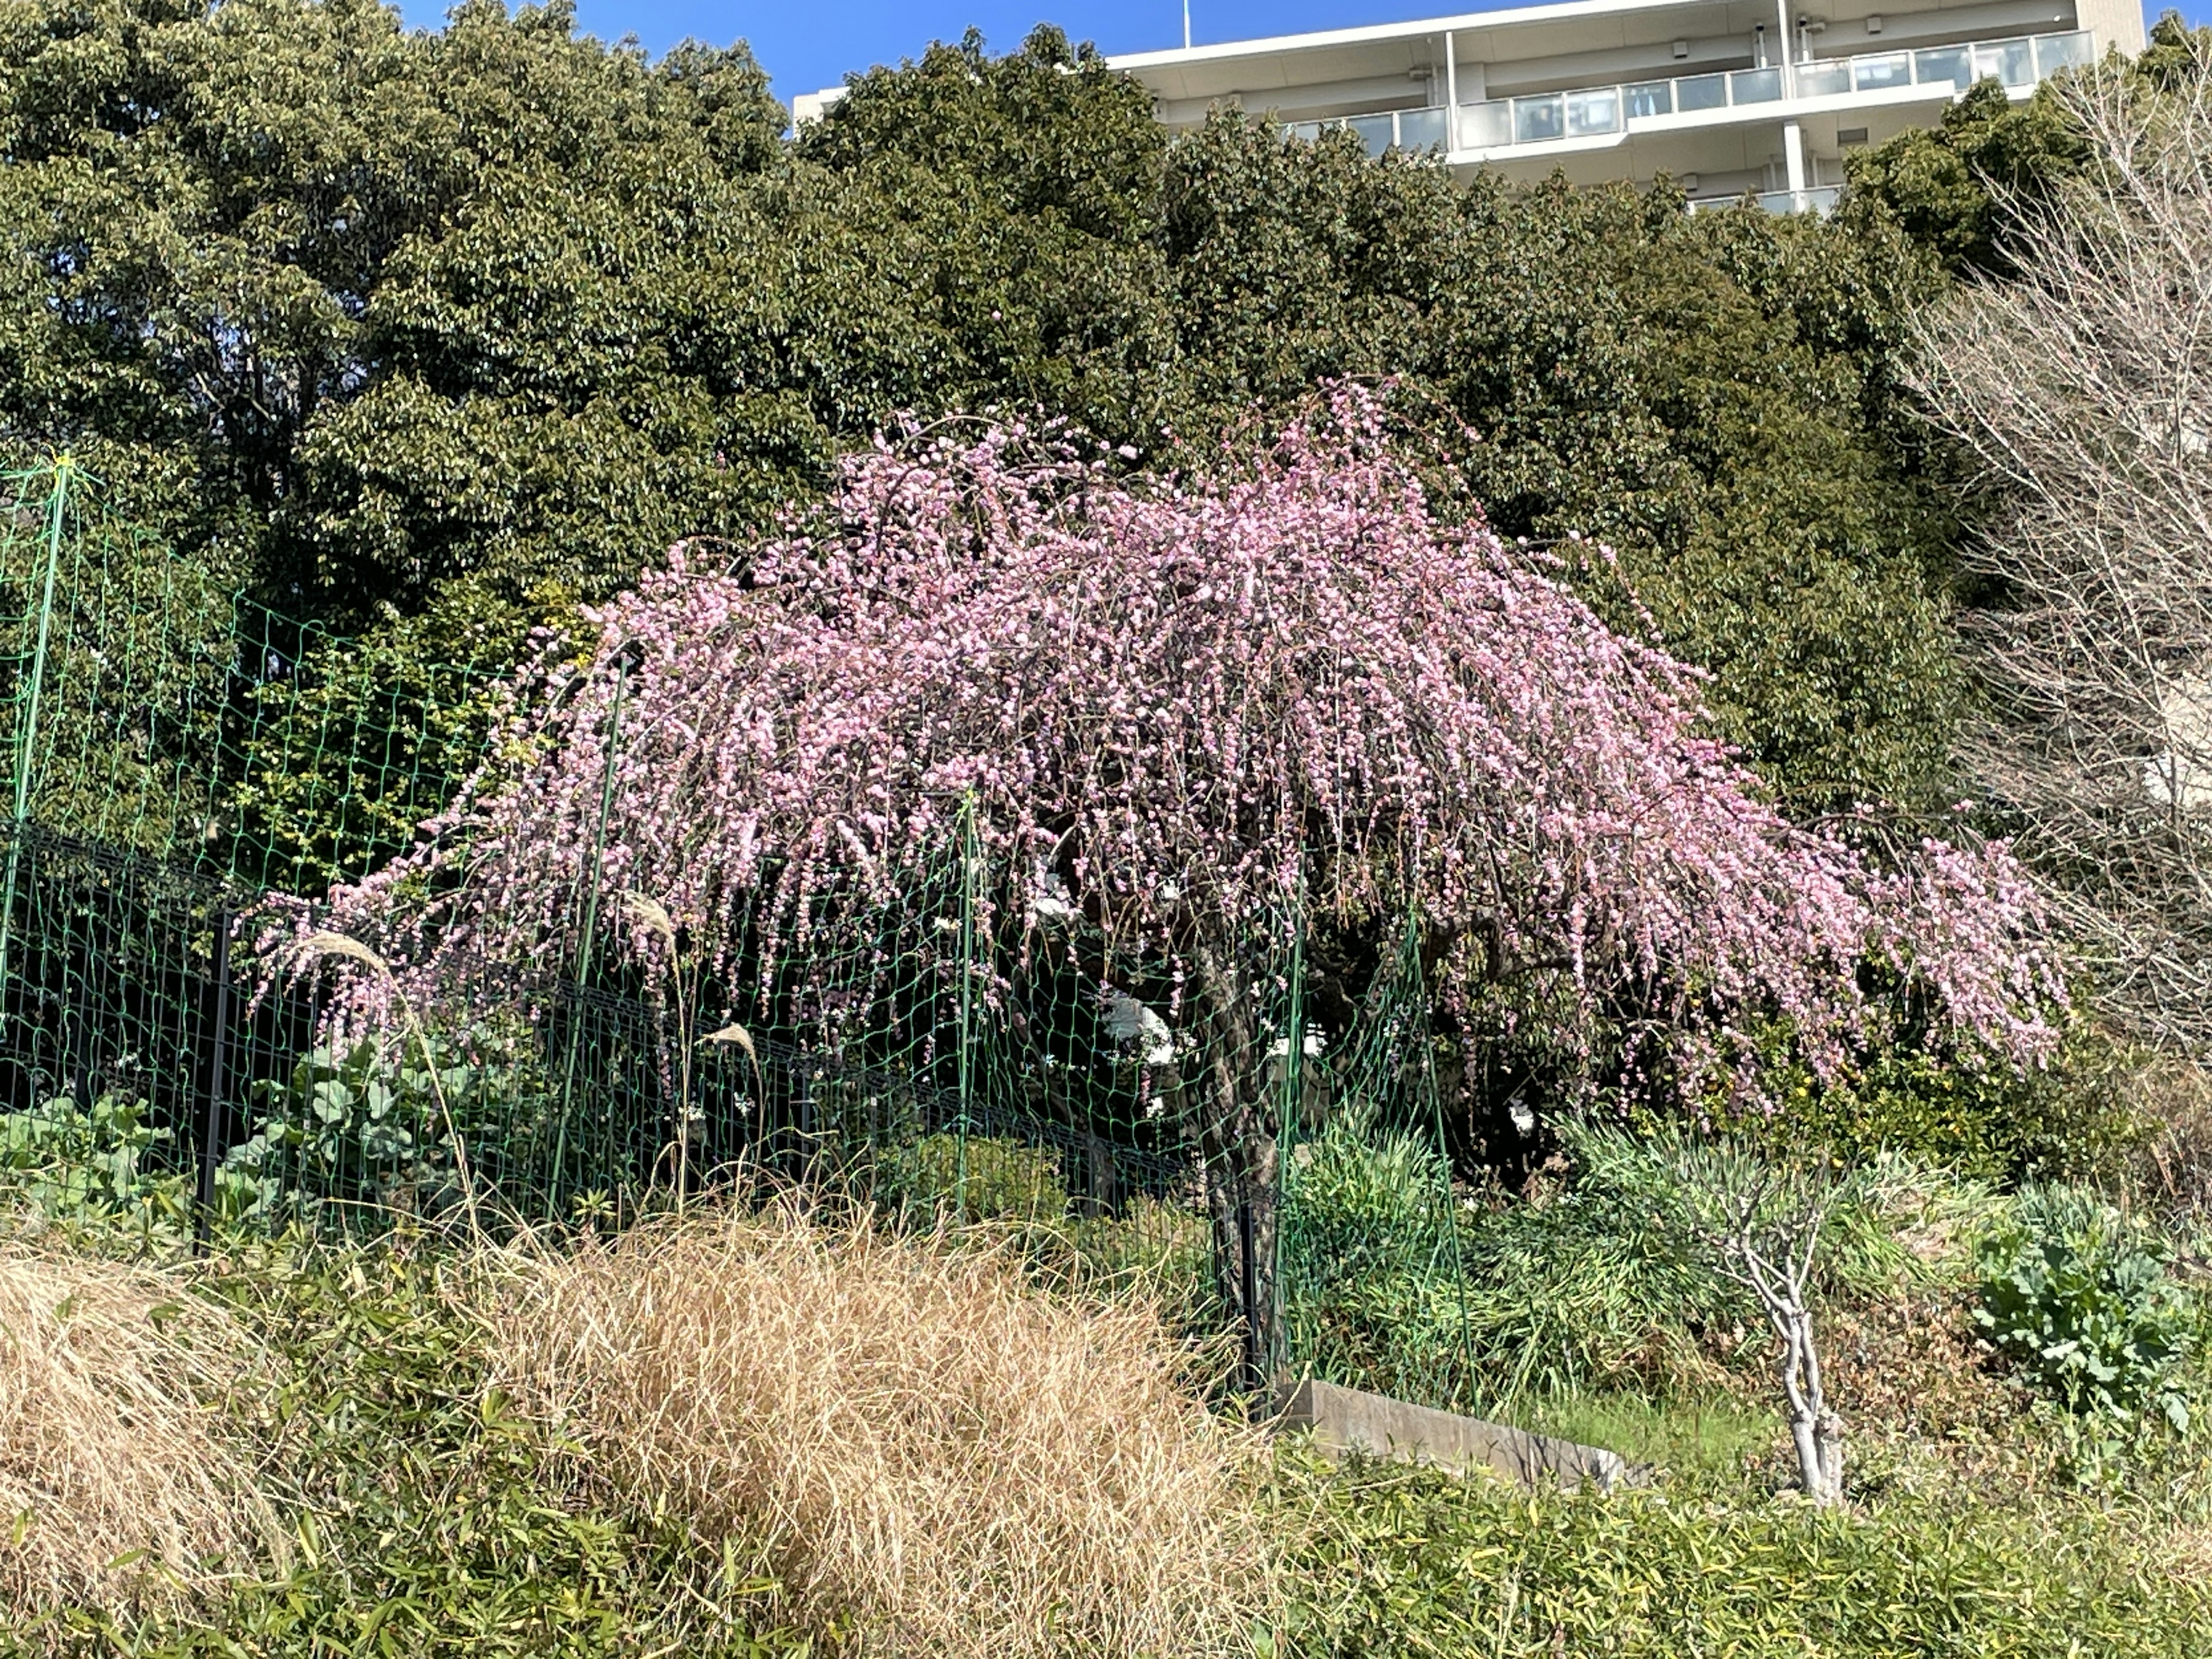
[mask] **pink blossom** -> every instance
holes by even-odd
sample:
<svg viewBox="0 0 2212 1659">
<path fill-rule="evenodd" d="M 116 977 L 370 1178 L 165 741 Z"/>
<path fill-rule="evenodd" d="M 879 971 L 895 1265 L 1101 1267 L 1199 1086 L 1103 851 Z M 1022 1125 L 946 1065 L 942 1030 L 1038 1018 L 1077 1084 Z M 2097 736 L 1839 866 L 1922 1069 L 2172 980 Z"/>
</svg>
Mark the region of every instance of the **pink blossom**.
<svg viewBox="0 0 2212 1659">
<path fill-rule="evenodd" d="M 1700 676 L 1605 625 L 1542 556 L 1476 524 L 1444 522 L 1386 443 L 1376 400 L 1351 392 L 1255 459 L 1227 458 L 1210 477 L 1133 483 L 1018 426 L 926 431 L 848 458 L 827 512 L 723 572 L 684 552 L 589 617 L 598 636 L 581 650 L 556 641 L 517 688 L 503 753 L 409 858 L 331 898 L 332 921 L 382 939 L 404 979 L 468 956 L 538 966 L 561 961 L 605 815 L 602 890 L 651 892 L 722 963 L 749 922 L 788 953 L 844 908 L 888 899 L 972 824 L 1010 906 L 1069 902 L 1109 939 L 1181 972 L 1206 939 L 1231 937 L 1298 891 L 1318 920 L 1377 921 L 1413 911 L 1444 951 L 1444 995 L 1502 976 L 1540 977 L 1567 1011 L 1638 1006 L 1693 1078 L 1720 1056 L 1746 1013 L 1785 1015 L 1824 1069 L 1870 1033 L 1856 969 L 1872 957 L 1938 998 L 1943 1018 L 2023 1064 L 2045 1052 L 2059 985 L 2032 890 L 2004 850 L 1928 842 L 1907 870 L 1877 871 L 1843 842 L 1793 827 L 1764 803 L 1754 776 L 1703 727 Z"/>
</svg>

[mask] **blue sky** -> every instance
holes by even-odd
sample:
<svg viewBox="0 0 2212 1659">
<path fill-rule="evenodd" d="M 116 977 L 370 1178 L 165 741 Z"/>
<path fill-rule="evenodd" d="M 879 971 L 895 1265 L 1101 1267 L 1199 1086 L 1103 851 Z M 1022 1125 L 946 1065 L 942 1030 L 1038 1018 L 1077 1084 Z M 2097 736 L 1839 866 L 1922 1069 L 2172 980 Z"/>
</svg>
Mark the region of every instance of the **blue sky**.
<svg viewBox="0 0 2212 1659">
<path fill-rule="evenodd" d="M 1056 21 L 1076 40 L 1091 40 L 1109 52 L 1159 49 L 1181 44 L 1182 0 L 578 0 L 581 26 L 607 40 L 631 33 L 656 55 L 688 35 L 720 46 L 744 38 L 771 74 L 777 97 L 839 84 L 844 73 L 919 55 L 932 40 L 956 40 L 972 23 L 995 51 L 1011 50 L 1039 20 Z M 1199 43 L 1424 16 L 1482 7 L 1478 0 L 1191 0 L 1193 39 Z M 443 0 L 402 0 L 408 21 L 433 27 L 443 21 Z M 2181 8 L 2197 21 L 2212 15 L 2212 0 L 2195 0 Z M 2152 0 L 2149 16 L 2163 9 L 2163 0 Z"/>
</svg>

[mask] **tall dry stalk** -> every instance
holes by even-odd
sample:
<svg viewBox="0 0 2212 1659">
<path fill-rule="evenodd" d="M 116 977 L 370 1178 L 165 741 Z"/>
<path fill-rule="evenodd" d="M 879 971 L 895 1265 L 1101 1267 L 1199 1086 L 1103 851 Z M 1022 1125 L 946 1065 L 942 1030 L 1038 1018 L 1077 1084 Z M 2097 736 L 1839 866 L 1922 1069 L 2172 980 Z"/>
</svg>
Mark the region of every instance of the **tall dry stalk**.
<svg viewBox="0 0 2212 1659">
<path fill-rule="evenodd" d="M 2194 70 L 2165 87 L 2111 66 L 2055 86 L 2053 94 L 2088 137 L 2094 157 L 2086 173 L 2041 201 L 2016 201 L 2018 280 L 1970 287 L 1921 320 L 1918 386 L 1935 421 L 1969 449 L 2000 504 L 1996 520 L 1966 556 L 1992 597 L 1963 620 L 1989 698 L 1989 717 L 1971 736 L 1967 757 L 2093 957 L 2103 1009 L 2139 1035 L 2202 1055 L 2212 1030 L 2212 67 L 2201 44 Z"/>
<path fill-rule="evenodd" d="M 492 1322 L 496 1385 L 584 1450 L 591 1474 L 635 1504 L 687 1520 L 708 1555 L 781 1584 L 781 1615 L 816 1633 L 847 1629 L 862 1653 L 964 1656 L 1196 1656 L 1246 1650 L 1265 1583 L 1264 1559 L 1245 1473 L 1249 1431 L 1218 1425 L 1188 1386 L 1188 1358 L 1146 1308 L 1094 1307 L 1038 1294 L 1003 1256 L 823 1225 L 797 1206 L 647 1224 L 613 1242 L 520 1261 Z"/>
<path fill-rule="evenodd" d="M 0 1595 L 24 1640 L 40 1611 L 91 1604 L 118 1613 L 190 1600 L 284 1557 L 286 1535 L 257 1487 L 255 1458 L 222 1402 L 262 1362 L 238 1328 L 168 1273 L 0 1243 Z"/>
</svg>

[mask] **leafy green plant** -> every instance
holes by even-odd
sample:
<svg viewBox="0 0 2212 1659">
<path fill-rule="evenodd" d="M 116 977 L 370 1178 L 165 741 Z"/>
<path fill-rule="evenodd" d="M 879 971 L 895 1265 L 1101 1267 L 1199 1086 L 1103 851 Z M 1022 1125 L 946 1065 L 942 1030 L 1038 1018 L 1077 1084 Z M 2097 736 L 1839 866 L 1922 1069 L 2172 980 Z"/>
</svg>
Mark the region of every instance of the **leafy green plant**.
<svg viewBox="0 0 2212 1659">
<path fill-rule="evenodd" d="M 2044 1392 L 2075 1414 L 2127 1427 L 2148 1415 L 2185 1433 L 2192 1419 L 2187 1362 L 2203 1346 L 2203 1310 L 2169 1273 L 2169 1250 L 2154 1231 L 2087 1193 L 2069 1188 L 2029 1188 L 2022 1191 L 2012 1218 L 1989 1234 L 1978 1253 L 1983 1277 L 1973 1322 L 1998 1351 L 2014 1361 Z"/>
<path fill-rule="evenodd" d="M 887 1153 L 878 1163 L 877 1197 L 885 1208 L 927 1220 L 944 1210 L 967 1220 L 1016 1222 L 1058 1227 L 1068 1218 L 1069 1197 L 1050 1151 L 1009 1139 L 939 1133 Z"/>
<path fill-rule="evenodd" d="M 374 1038 L 317 1045 L 297 1060 L 289 1079 L 264 1080 L 256 1089 L 261 1113 L 253 1133 L 226 1154 L 225 1170 L 250 1196 L 248 1212 L 273 1217 L 329 1200 L 435 1213 L 463 1203 L 463 1172 L 453 1143 L 459 1138 L 468 1157 L 530 1137 L 545 1095 L 525 1037 L 488 1028 L 457 1033 L 433 1031 L 396 1046 Z"/>
<path fill-rule="evenodd" d="M 1622 1158 L 1587 1168 L 1567 1191 L 1530 1200 L 1453 1189 L 1444 1155 L 1415 1134 L 1378 1129 L 1364 1110 L 1342 1112 L 1293 1156 L 1283 1225 L 1286 1315 L 1293 1364 L 1333 1380 L 1459 1408 L 1497 1411 L 1605 1383 L 1641 1380 L 1667 1389 L 1710 1381 L 1713 1365 L 1698 1352 L 1697 1332 L 1732 1318 L 1730 1294 L 1668 1224 L 1668 1205 L 1647 1165 Z"/>
<path fill-rule="evenodd" d="M 18 1200 L 49 1220 L 137 1234 L 148 1243 L 173 1243 L 190 1235 L 192 1195 L 189 1174 L 174 1167 L 175 1133 L 149 1121 L 146 1101 L 135 1097 L 107 1092 L 85 1108 L 66 1096 L 55 1097 L 25 1111 L 0 1115 L 0 1182 Z"/>
</svg>

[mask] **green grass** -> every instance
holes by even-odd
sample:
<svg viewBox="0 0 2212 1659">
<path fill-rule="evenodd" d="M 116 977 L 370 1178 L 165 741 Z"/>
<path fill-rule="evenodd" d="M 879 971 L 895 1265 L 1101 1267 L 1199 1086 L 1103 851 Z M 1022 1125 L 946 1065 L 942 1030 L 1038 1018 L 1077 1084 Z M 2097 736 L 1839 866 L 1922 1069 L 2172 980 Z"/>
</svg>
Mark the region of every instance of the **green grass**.
<svg viewBox="0 0 2212 1659">
<path fill-rule="evenodd" d="M 1741 1484 L 1747 1462 L 1766 1456 L 1786 1440 L 1786 1429 L 1778 1413 L 1725 1393 L 1684 1399 L 1656 1399 L 1623 1391 L 1558 1396 L 1533 1401 L 1514 1416 L 1516 1425 L 1538 1432 L 1617 1451 L 1632 1463 L 1650 1464 L 1669 1480 L 1694 1483 L 1700 1488 Z"/>
<path fill-rule="evenodd" d="M 2087 1512 L 2005 1520 L 1957 1504 L 1899 1505 L 1870 1515 L 1814 1511 L 1794 1501 L 1714 1502 L 1663 1489 L 1607 1496 L 1529 1495 L 1498 1482 L 1354 1464 L 1340 1473 L 1286 1457 L 1281 1477 L 1285 1506 L 1312 1529 L 1293 1566 L 1294 1605 L 1279 1651 L 1322 1659 L 1588 1656 L 1747 1659 L 1893 1659 L 1905 1655 L 1958 1659 L 2175 1659 L 2205 1654 L 2212 1596 L 2169 1569 L 2156 1548 Z"/>
</svg>

